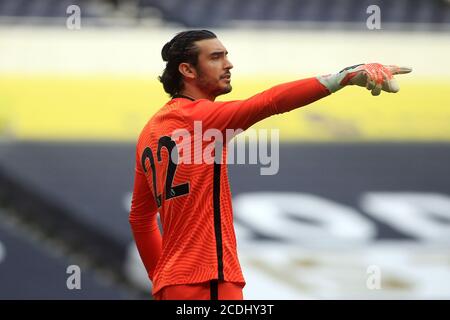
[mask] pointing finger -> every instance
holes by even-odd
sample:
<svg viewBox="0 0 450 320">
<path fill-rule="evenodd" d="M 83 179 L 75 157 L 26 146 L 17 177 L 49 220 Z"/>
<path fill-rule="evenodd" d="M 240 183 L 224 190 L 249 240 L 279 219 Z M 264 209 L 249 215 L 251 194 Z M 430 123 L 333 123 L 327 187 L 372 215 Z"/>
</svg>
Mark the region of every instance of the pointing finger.
<svg viewBox="0 0 450 320">
<path fill-rule="evenodd" d="M 386 68 L 390 70 L 393 75 L 402 74 L 406 74 L 412 72 L 412 68 L 406 67 L 401 67 L 393 65 L 387 65 Z"/>
</svg>

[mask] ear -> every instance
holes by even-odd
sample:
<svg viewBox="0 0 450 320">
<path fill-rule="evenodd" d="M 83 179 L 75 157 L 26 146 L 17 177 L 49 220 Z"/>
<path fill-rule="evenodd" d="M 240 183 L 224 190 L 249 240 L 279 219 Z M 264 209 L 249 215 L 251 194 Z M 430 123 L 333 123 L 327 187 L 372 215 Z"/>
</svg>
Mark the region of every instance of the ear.
<svg viewBox="0 0 450 320">
<path fill-rule="evenodd" d="M 180 63 L 178 68 L 180 73 L 185 77 L 191 79 L 197 78 L 196 77 L 197 75 L 195 69 L 188 63 Z"/>
</svg>

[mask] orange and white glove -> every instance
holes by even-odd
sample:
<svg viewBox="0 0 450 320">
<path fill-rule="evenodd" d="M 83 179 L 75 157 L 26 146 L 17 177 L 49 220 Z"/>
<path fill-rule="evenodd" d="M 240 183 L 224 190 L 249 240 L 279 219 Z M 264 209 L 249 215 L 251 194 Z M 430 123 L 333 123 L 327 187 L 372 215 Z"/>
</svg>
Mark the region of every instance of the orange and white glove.
<svg viewBox="0 0 450 320">
<path fill-rule="evenodd" d="M 383 91 L 394 93 L 398 92 L 400 88 L 393 75 L 410 73 L 413 69 L 406 67 L 400 67 L 392 65 L 384 65 L 377 63 L 371 63 L 369 64 L 361 64 L 345 68 L 337 74 L 326 75 L 317 77 L 318 80 L 332 93 L 337 91 L 348 85 L 356 85 L 364 87 L 371 91 L 372 95 L 377 96 Z"/>
</svg>

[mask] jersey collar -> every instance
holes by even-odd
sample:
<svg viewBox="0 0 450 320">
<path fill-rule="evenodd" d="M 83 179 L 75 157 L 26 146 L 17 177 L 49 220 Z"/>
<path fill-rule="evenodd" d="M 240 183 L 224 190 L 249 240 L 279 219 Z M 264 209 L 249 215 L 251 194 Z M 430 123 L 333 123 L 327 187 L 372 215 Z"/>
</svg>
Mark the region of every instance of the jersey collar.
<svg viewBox="0 0 450 320">
<path fill-rule="evenodd" d="M 195 99 L 191 97 L 185 95 L 179 94 L 175 94 L 172 98 L 172 99 L 179 98 L 183 98 L 188 99 L 192 101 L 195 101 Z"/>
</svg>

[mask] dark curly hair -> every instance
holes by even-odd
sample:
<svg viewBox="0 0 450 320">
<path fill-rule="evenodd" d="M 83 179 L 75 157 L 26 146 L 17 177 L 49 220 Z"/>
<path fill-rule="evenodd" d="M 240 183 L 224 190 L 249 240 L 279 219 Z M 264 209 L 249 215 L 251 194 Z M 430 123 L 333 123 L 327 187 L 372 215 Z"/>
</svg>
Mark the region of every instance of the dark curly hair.
<svg viewBox="0 0 450 320">
<path fill-rule="evenodd" d="M 178 33 L 174 38 L 163 46 L 161 53 L 162 59 L 166 62 L 166 66 L 161 76 L 158 77 L 159 81 L 163 84 L 164 90 L 172 97 L 178 93 L 183 89 L 183 80 L 178 68 L 180 63 L 188 63 L 194 66 L 196 66 L 198 62 L 198 57 L 199 51 L 194 42 L 206 39 L 218 38 L 213 32 L 206 30 L 191 30 Z"/>
</svg>

